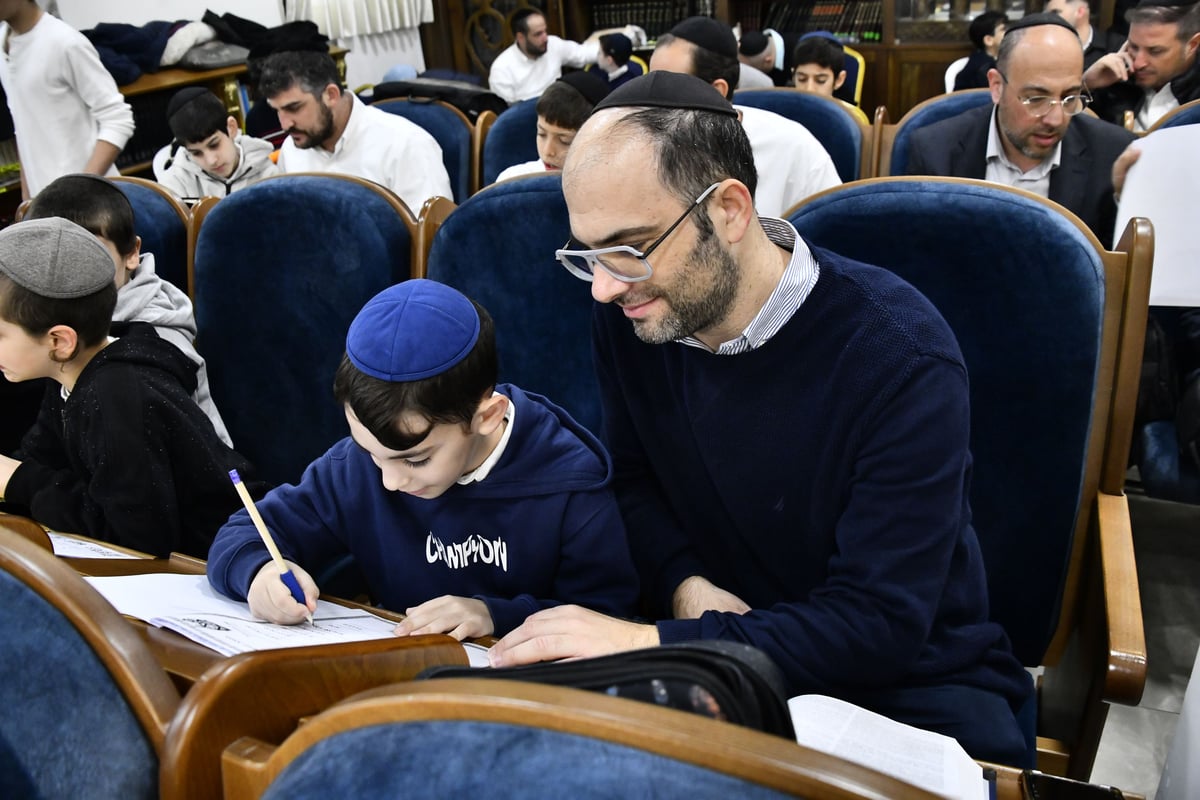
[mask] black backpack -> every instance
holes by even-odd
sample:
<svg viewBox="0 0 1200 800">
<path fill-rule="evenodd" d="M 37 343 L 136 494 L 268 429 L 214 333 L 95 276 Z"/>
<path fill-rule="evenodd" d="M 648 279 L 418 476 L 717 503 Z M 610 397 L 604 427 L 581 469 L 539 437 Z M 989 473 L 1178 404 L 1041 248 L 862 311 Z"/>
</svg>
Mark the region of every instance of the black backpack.
<svg viewBox="0 0 1200 800">
<path fill-rule="evenodd" d="M 384 82 L 374 86 L 370 102 L 393 98 L 407 98 L 411 100 L 441 100 L 453 105 L 464 113 L 473 123 L 480 113 L 488 109 L 499 115 L 509 106 L 503 99 L 483 87 L 460 81 L 418 77 L 406 80 Z"/>
<path fill-rule="evenodd" d="M 476 668 L 452 666 L 430 667 L 417 676 L 419 680 L 446 677 L 487 677 L 535 682 L 585 689 L 696 713 L 791 739 L 796 738 L 787 706 L 787 692 L 780 668 L 758 649 L 741 643 L 714 640 L 678 643 L 590 658 L 501 668 Z"/>
</svg>

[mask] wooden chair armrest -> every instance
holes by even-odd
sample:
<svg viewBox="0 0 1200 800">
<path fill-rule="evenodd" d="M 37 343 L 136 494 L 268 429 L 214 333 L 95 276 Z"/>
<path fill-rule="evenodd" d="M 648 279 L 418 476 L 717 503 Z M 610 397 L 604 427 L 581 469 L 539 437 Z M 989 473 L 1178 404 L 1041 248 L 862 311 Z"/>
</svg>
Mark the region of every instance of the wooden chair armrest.
<svg viewBox="0 0 1200 800">
<path fill-rule="evenodd" d="M 221 774 L 223 790 L 220 796 L 229 800 L 237 800 L 260 797 L 270 783 L 267 774 L 268 761 L 275 750 L 274 746 L 253 737 L 246 736 L 238 739 L 227 747 L 221 754 Z"/>
<path fill-rule="evenodd" d="M 1115 495 L 1099 492 L 1097 526 L 1101 576 L 1107 623 L 1108 661 L 1103 696 L 1106 701 L 1136 706 L 1141 700 L 1146 680 L 1146 648 L 1137 572 L 1127 498 L 1123 495 Z"/>
</svg>

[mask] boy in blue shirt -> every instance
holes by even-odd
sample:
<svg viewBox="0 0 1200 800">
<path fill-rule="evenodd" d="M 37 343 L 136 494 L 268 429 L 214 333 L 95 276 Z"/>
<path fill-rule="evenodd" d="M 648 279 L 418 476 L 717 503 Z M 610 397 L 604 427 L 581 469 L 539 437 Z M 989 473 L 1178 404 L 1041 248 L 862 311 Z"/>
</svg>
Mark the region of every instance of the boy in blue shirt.
<svg viewBox="0 0 1200 800">
<path fill-rule="evenodd" d="M 407 615 L 397 634 L 448 633 L 460 639 L 507 633 L 537 609 L 573 602 L 620 616 L 632 612 L 638 590 L 620 515 L 609 487 L 611 462 L 601 443 L 562 409 L 542 397 L 496 381 L 498 372 L 493 323 L 486 311 L 450 287 L 429 280 L 411 280 L 388 288 L 366 304 L 349 328 L 345 356 L 334 379 L 334 394 L 344 407 L 351 434 L 310 465 L 297 486 L 281 485 L 257 505 L 306 595 L 305 605 L 293 600 L 245 511 L 238 511 L 218 533 L 207 562 L 210 583 L 223 594 L 248 601 L 254 615 L 279 624 L 300 623 L 314 608 L 319 591 L 309 572 L 319 572 L 349 553 L 355 558 L 376 603 Z"/>
</svg>

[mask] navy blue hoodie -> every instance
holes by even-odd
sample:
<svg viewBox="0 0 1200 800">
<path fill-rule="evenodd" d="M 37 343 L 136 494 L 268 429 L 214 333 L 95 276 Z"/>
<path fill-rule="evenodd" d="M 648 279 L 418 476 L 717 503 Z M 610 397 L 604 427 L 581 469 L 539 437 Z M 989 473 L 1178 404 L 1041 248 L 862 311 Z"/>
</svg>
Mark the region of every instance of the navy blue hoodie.
<svg viewBox="0 0 1200 800">
<path fill-rule="evenodd" d="M 544 398 L 503 383 L 496 388 L 514 403 L 513 429 L 503 455 L 483 481 L 451 487 L 438 498 L 423 499 L 385 489 L 372 458 L 350 438 L 343 439 L 307 468 L 298 486 L 284 484 L 257 504 L 284 557 L 315 574 L 350 552 L 367 580 L 371 595 L 381 606 L 398 612 L 444 594 L 475 597 L 486 602 L 497 636 L 507 633 L 534 611 L 562 603 L 575 603 L 609 614 L 630 615 L 637 598 L 637 584 L 619 511 L 610 489 L 611 461 L 599 441 L 560 408 Z M 219 532 L 209 554 L 208 577 L 218 592 L 243 600 L 256 573 L 270 559 L 244 509 L 235 514 Z"/>
</svg>

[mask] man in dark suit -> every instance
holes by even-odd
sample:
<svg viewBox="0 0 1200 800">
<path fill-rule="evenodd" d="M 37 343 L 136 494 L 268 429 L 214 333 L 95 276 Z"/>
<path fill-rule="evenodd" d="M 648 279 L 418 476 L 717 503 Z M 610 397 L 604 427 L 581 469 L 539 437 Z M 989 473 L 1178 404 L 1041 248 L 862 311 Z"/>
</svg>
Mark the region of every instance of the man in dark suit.
<svg viewBox="0 0 1200 800">
<path fill-rule="evenodd" d="M 1135 136 L 1129 132 L 1081 113 L 1087 102 L 1082 80 L 1083 50 L 1075 29 L 1056 14 L 1035 14 L 1012 23 L 1001 44 L 996 67 L 987 74 L 994 106 L 976 108 L 912 133 L 907 173 L 982 179 L 1025 189 L 1057 202 L 1076 214 L 1104 243 L 1111 239 L 1116 212 L 1111 175 L 1113 163 Z"/>
</svg>

